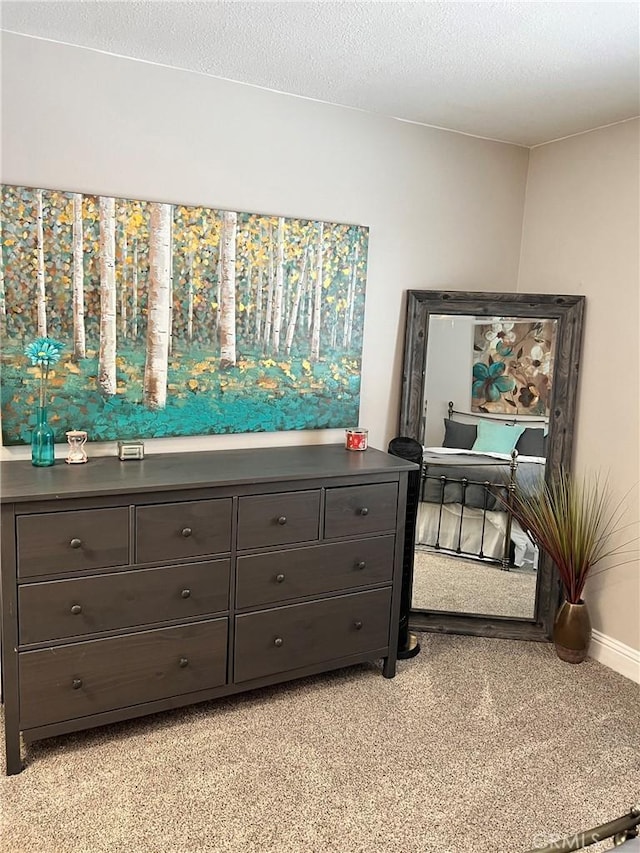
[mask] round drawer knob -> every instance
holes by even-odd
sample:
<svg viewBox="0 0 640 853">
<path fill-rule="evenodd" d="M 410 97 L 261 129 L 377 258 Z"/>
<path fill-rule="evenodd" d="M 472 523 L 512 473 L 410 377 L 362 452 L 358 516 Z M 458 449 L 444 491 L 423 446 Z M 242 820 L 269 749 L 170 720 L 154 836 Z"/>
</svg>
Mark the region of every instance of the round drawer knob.
<svg viewBox="0 0 640 853">
<path fill-rule="evenodd" d="M 363 626 L 363 622 L 359 620 L 355 620 L 357 621 L 354 621 L 354 628 L 357 630 L 361 630 Z"/>
<path fill-rule="evenodd" d="M 355 568 L 359 570 L 363 570 L 366 566 L 366 562 L 364 561 L 359 561 L 355 563 Z"/>
<path fill-rule="evenodd" d="M 281 574 L 276 575 L 276 581 L 277 583 L 281 583 L 284 582 L 285 578 L 285 575 L 281 573 Z"/>
<path fill-rule="evenodd" d="M 71 608 L 71 613 L 74 615 L 78 615 L 82 612 L 82 608 L 79 604 L 74 604 Z"/>
<path fill-rule="evenodd" d="M 183 537 L 187 538 L 191 536 L 192 534 L 192 529 L 188 527 L 186 527 L 182 529 L 181 534 Z"/>
<path fill-rule="evenodd" d="M 287 519 L 286 516 L 280 516 L 277 521 L 278 521 L 278 524 L 282 526 L 286 524 L 287 523 Z"/>
<path fill-rule="evenodd" d="M 274 641 L 274 645 L 277 647 L 281 647 L 283 644 L 283 639 L 280 637 L 276 637 Z"/>
<path fill-rule="evenodd" d="M 188 666 L 188 659 L 185 657 L 181 657 L 179 660 L 179 664 L 180 668 L 184 668 Z"/>
<path fill-rule="evenodd" d="M 187 599 L 190 597 L 191 593 L 190 589 L 183 589 L 181 592 L 181 596 L 183 599 Z"/>
<path fill-rule="evenodd" d="M 369 512 L 368 508 L 366 507 L 362 507 L 361 509 L 360 507 L 359 514 L 362 516 L 367 516 Z"/>
<path fill-rule="evenodd" d="M 76 549 L 80 548 L 82 545 L 82 540 L 78 538 L 72 538 L 70 542 L 70 547 Z"/>
<path fill-rule="evenodd" d="M 83 683 L 82 679 L 78 678 L 74 678 L 76 679 L 73 679 L 72 684 L 73 689 L 79 689 L 82 687 Z"/>
</svg>

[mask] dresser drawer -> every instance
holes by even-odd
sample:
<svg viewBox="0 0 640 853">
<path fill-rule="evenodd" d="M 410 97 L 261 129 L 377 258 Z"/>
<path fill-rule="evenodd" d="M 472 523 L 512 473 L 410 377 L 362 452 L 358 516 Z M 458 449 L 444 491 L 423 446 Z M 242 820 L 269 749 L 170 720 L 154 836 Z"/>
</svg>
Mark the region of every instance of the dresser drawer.
<svg viewBox="0 0 640 853">
<path fill-rule="evenodd" d="M 20 585 L 18 590 L 19 612 L 19 634 L 21 644 L 41 642 L 158 622 L 208 615 L 228 609 L 230 563 L 227 559 L 168 567 L 107 574 L 91 577 Z"/>
<path fill-rule="evenodd" d="M 332 488 L 326 490 L 325 519 L 325 538 L 331 538 L 395 530 L 396 522 L 398 487 L 396 482 L 370 485 Z"/>
<path fill-rule="evenodd" d="M 103 712 L 113 709 L 211 688 L 226 684 L 227 618 L 131 634 L 116 638 L 76 643 L 39 651 L 23 652 L 19 654 L 20 704 L 20 727 L 24 729 Z"/>
<path fill-rule="evenodd" d="M 238 549 L 247 549 L 317 540 L 319 536 L 319 520 L 320 492 L 316 490 L 256 496 L 241 497 L 239 501 L 238 542 Z"/>
<path fill-rule="evenodd" d="M 235 682 L 237 683 L 328 661 L 338 658 L 388 647 L 391 589 L 382 589 L 289 606 L 236 617 L 235 650 Z"/>
<path fill-rule="evenodd" d="M 239 557 L 237 562 L 236 603 L 238 609 L 274 603 L 296 598 L 391 581 L 393 568 L 395 536 L 384 536 L 378 538 L 320 545 L 262 554 Z"/>
<path fill-rule="evenodd" d="M 231 499 L 219 499 L 184 502 L 137 507 L 136 512 L 136 563 L 164 561 L 228 552 L 231 547 Z"/>
<path fill-rule="evenodd" d="M 124 507 L 47 513 L 17 517 L 17 573 L 20 578 L 33 577 L 64 572 L 74 572 L 112 566 L 128 565 L 129 559 L 129 532 L 128 509 Z"/>
</svg>

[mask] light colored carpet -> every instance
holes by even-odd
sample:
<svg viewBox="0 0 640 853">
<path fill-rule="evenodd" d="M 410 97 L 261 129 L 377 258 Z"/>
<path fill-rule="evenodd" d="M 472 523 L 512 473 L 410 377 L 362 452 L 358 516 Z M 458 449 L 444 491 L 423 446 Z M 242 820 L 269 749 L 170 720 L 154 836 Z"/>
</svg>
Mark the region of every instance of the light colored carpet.
<svg viewBox="0 0 640 853">
<path fill-rule="evenodd" d="M 439 554 L 427 549 L 416 548 L 412 597 L 412 607 L 419 609 L 473 613 L 529 618 L 533 618 L 537 577 L 535 570 L 516 568 L 504 572 L 498 565 Z"/>
<path fill-rule="evenodd" d="M 618 817 L 640 799 L 640 723 L 638 686 L 592 660 L 575 667 L 557 660 L 551 645 L 431 634 L 421 636 L 422 652 L 415 659 L 400 662 L 397 678 L 384 681 L 377 665 L 365 665 L 160 715 L 33 744 L 28 749 L 28 765 L 21 775 L 1 778 L 2 849 L 8 853 L 392 853 L 520 853 L 558 833 L 571 833 Z"/>
</svg>

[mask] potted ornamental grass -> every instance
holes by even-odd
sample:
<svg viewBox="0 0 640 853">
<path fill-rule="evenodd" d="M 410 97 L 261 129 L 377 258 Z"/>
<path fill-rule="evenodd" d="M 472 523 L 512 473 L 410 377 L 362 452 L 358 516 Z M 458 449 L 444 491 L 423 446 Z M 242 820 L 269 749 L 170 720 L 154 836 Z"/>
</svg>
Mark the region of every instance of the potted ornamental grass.
<svg viewBox="0 0 640 853">
<path fill-rule="evenodd" d="M 607 480 L 596 474 L 578 477 L 560 468 L 531 492 L 516 487 L 511 496 L 512 514 L 537 546 L 548 554 L 556 566 L 564 598 L 554 622 L 553 639 L 557 654 L 562 660 L 572 663 L 580 663 L 586 658 L 591 638 L 591 626 L 589 612 L 583 598 L 585 584 L 594 567 L 602 561 L 616 558 L 614 565 L 620 565 L 619 556 L 632 553 L 627 547 L 634 540 L 620 541 L 620 533 L 630 526 L 622 524 L 624 498 L 615 503 Z"/>
</svg>

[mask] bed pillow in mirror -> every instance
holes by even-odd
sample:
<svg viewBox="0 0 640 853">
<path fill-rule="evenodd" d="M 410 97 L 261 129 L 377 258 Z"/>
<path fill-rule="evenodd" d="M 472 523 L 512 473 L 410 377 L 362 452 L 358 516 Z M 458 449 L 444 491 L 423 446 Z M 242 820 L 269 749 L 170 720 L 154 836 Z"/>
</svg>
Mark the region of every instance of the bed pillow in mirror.
<svg viewBox="0 0 640 853">
<path fill-rule="evenodd" d="M 525 428 L 523 433 L 516 443 L 515 447 L 519 454 L 528 456 L 539 457 L 546 457 L 546 439 L 543 428 Z"/>
<path fill-rule="evenodd" d="M 477 430 L 476 425 L 457 422 L 446 417 L 444 420 L 445 433 L 442 446 L 447 448 L 472 449 L 474 443 L 477 437 Z"/>
<path fill-rule="evenodd" d="M 525 429 L 523 426 L 500 423 L 489 421 L 480 421 L 477 430 L 477 438 L 473 445 L 472 450 L 487 453 L 498 453 L 509 454 L 514 448 Z"/>
</svg>

